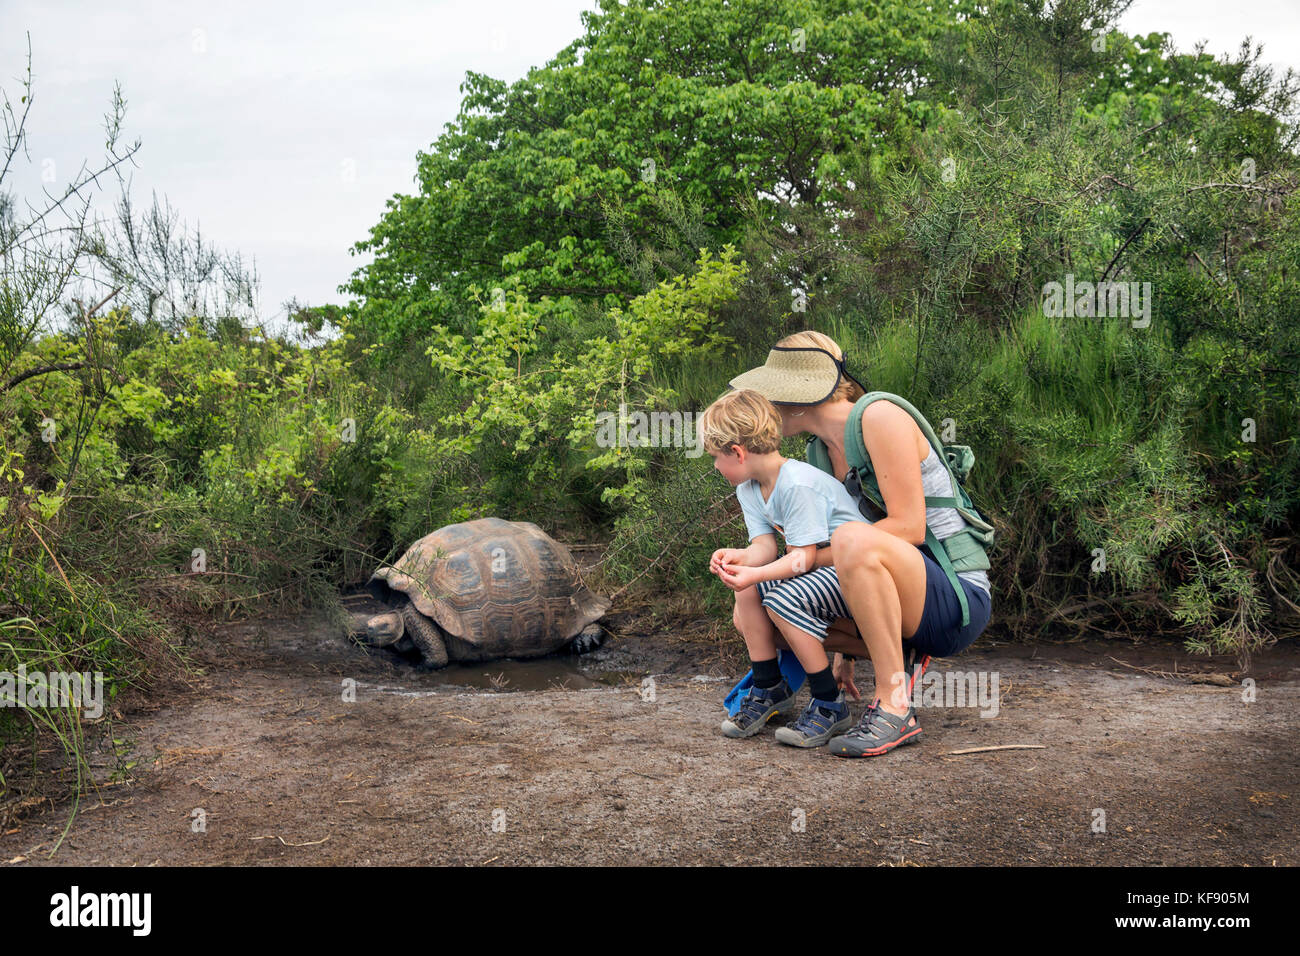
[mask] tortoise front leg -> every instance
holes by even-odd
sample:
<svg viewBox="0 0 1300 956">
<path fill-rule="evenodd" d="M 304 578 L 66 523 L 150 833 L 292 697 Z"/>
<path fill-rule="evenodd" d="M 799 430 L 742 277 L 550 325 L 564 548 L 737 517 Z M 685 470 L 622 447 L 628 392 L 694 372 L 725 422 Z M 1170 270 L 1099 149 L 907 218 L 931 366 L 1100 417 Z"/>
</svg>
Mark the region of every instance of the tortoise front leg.
<svg viewBox="0 0 1300 956">
<path fill-rule="evenodd" d="M 405 633 L 419 650 L 424 662 L 419 666 L 424 670 L 431 670 L 444 667 L 448 664 L 449 658 L 445 642 L 436 624 L 416 609 L 409 601 L 402 609 L 403 622 L 405 626 Z"/>
<path fill-rule="evenodd" d="M 599 624 L 593 623 L 582 630 L 579 634 L 574 637 L 568 646 L 571 652 L 575 654 L 583 654 L 593 651 L 602 646 L 607 637 L 607 632 Z"/>
</svg>

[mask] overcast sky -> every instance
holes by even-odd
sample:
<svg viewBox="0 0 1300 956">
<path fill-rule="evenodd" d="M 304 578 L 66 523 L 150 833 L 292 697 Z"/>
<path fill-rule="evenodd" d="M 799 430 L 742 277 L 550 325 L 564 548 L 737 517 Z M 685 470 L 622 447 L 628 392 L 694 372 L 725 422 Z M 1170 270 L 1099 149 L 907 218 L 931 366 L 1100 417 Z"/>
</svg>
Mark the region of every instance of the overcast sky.
<svg viewBox="0 0 1300 956">
<path fill-rule="evenodd" d="M 52 159 L 56 186 L 75 174 L 82 161 L 102 156 L 102 121 L 116 79 L 128 104 L 123 141 L 142 140 L 131 191 L 138 206 L 147 207 L 152 191 L 167 199 L 188 223 L 201 225 L 206 238 L 256 261 L 262 284 L 262 313 L 272 319 L 290 296 L 312 304 L 344 301 L 336 289 L 362 261 L 346 251 L 377 222 L 390 195 L 414 192 L 415 153 L 428 148 L 459 110 L 459 84 L 468 69 L 511 81 L 546 61 L 581 32 L 580 11 L 595 8 L 595 0 L 528 0 L 316 2 L 119 2 L 108 5 L 88 2 L 0 0 L 0 83 L 16 102 L 30 32 L 34 75 L 33 107 L 27 125 L 31 163 L 13 172 L 6 186 L 22 196 L 39 197 L 42 171 Z M 1233 53 L 1247 33 L 1264 44 L 1266 61 L 1300 69 L 1300 0 L 1138 0 L 1120 24 L 1128 33 L 1169 32 L 1182 52 L 1206 38 L 1211 53 Z M 110 213 L 115 193 L 110 189 L 99 209 Z"/>
</svg>

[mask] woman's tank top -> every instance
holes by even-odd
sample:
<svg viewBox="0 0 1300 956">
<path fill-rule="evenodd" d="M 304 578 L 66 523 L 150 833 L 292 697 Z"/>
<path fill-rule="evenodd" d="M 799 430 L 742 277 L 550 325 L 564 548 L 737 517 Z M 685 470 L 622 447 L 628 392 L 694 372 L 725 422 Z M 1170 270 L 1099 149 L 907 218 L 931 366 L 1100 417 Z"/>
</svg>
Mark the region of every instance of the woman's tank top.
<svg viewBox="0 0 1300 956">
<path fill-rule="evenodd" d="M 948 471 L 932 445 L 927 456 L 920 464 L 924 497 L 953 497 L 954 491 Z M 968 526 L 966 521 L 956 509 L 951 507 L 930 508 L 926 507 L 926 523 L 940 541 L 961 531 Z M 958 576 L 990 593 L 990 583 L 986 572 L 982 570 L 958 572 Z"/>
</svg>

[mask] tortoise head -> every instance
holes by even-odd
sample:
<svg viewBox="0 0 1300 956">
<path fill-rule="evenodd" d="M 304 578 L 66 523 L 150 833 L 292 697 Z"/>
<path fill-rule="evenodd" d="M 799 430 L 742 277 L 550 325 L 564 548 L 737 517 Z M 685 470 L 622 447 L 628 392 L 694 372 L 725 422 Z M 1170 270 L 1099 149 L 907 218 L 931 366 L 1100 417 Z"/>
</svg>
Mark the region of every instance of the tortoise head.
<svg viewBox="0 0 1300 956">
<path fill-rule="evenodd" d="M 400 611 L 391 611 L 371 617 L 367 622 L 365 642 L 376 647 L 386 647 L 394 644 L 403 637 L 405 628 L 402 616 Z"/>
</svg>

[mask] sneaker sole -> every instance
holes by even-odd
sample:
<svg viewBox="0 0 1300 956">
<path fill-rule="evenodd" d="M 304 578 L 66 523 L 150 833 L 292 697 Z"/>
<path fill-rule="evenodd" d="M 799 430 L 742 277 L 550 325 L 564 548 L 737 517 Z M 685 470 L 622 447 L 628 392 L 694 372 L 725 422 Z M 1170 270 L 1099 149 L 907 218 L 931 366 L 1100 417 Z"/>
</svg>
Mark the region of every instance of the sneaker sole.
<svg viewBox="0 0 1300 956">
<path fill-rule="evenodd" d="M 850 715 L 834 724 L 824 733 L 813 737 L 808 737 L 798 733 L 789 727 L 778 728 L 775 733 L 776 740 L 786 745 L 803 748 L 811 748 L 823 746 L 835 736 L 853 725 L 853 720 Z"/>
<path fill-rule="evenodd" d="M 830 748 L 830 752 L 837 756 L 850 757 L 876 756 L 881 755 L 899 746 L 914 743 L 921 734 L 922 728 L 918 726 L 902 737 L 878 747 L 860 750 L 855 745 L 842 744 L 836 745 L 832 740 Z"/>
<path fill-rule="evenodd" d="M 741 729 L 729 719 L 723 721 L 720 728 L 723 735 L 733 739 L 741 739 L 758 734 L 775 715 L 789 716 L 795 709 L 795 701 L 793 695 L 781 704 L 773 706 L 766 715 L 757 720 L 746 729 Z"/>
</svg>

